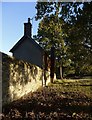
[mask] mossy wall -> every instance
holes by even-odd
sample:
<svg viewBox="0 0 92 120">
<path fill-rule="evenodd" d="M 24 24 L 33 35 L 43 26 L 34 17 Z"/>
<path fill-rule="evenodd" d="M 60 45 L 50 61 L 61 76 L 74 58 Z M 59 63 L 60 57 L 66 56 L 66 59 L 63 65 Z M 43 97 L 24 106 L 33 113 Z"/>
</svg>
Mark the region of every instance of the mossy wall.
<svg viewBox="0 0 92 120">
<path fill-rule="evenodd" d="M 43 74 L 43 70 L 40 68 L 36 66 L 29 63 L 25 62 L 21 60 L 18 60 L 5 54 L 2 54 L 2 92 L 3 104 L 13 101 L 20 98 L 21 97 L 29 92 L 33 92 L 37 90 L 41 85 L 42 87 Z M 50 80 L 50 77 L 49 72 L 46 72 L 47 80 L 47 84 Z"/>
</svg>

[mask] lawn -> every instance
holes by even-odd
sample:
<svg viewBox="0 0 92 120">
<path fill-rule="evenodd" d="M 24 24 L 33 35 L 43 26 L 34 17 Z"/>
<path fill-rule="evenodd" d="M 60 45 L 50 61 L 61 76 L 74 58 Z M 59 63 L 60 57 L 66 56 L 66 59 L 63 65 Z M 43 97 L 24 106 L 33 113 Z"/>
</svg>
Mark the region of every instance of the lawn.
<svg viewBox="0 0 92 120">
<path fill-rule="evenodd" d="M 3 111 L 4 109 L 4 113 L 3 115 L 4 119 L 7 118 L 7 120 L 14 120 L 18 119 L 23 120 L 92 120 L 92 98 L 92 79 L 77 79 L 75 80 L 68 79 L 64 80 L 56 80 L 53 84 L 49 84 L 47 87 L 43 87 L 39 88 L 36 92 L 32 93 L 30 93 L 24 96 L 19 100 L 15 101 L 8 105 L 4 106 Z"/>
</svg>

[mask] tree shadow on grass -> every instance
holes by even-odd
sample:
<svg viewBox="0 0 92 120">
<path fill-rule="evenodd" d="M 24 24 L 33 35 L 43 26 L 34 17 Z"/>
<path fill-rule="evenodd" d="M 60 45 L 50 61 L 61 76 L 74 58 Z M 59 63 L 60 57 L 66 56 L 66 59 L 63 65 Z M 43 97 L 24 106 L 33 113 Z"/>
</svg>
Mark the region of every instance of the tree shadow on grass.
<svg viewBox="0 0 92 120">
<path fill-rule="evenodd" d="M 51 113 L 57 113 L 59 116 L 59 113 L 63 113 L 63 115 L 66 114 L 66 115 L 70 115 L 71 118 L 73 113 L 79 114 L 77 113 L 82 113 L 84 116 L 85 112 L 87 115 L 91 115 L 92 107 L 92 100 L 87 98 L 88 97 L 81 97 L 81 95 L 79 94 L 80 97 L 76 98 L 75 99 L 75 94 L 77 93 L 72 93 L 70 94 L 71 98 L 69 97 L 68 96 L 68 92 L 62 92 L 62 90 L 59 94 L 58 91 L 57 91 L 50 87 L 44 87 L 46 88 L 41 88 L 35 92 L 34 93 L 30 93 L 26 96 L 25 97 L 20 99 L 20 100 L 12 102 L 11 104 L 5 107 L 5 110 L 8 111 L 7 115 L 11 110 L 12 108 L 14 111 L 15 107 L 21 114 L 22 118 L 24 118 L 25 117 L 27 113 L 31 112 L 32 114 L 32 111 L 35 115 L 36 117 L 39 113 L 43 113 L 46 115 L 44 116 L 49 115 L 50 117 Z"/>
</svg>

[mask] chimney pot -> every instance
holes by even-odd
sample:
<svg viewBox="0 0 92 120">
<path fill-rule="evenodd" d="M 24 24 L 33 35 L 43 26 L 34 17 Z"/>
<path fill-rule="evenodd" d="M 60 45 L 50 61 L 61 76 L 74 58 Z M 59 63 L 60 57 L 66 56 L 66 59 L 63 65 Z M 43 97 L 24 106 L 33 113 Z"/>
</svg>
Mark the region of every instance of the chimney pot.
<svg viewBox="0 0 92 120">
<path fill-rule="evenodd" d="M 30 18 L 28 18 L 28 23 L 30 23 Z"/>
<path fill-rule="evenodd" d="M 31 34 L 32 30 L 32 24 L 30 22 L 30 18 L 28 18 L 28 23 L 24 23 L 24 35 L 26 35 L 30 37 L 31 37 L 31 36 L 32 32 Z"/>
</svg>

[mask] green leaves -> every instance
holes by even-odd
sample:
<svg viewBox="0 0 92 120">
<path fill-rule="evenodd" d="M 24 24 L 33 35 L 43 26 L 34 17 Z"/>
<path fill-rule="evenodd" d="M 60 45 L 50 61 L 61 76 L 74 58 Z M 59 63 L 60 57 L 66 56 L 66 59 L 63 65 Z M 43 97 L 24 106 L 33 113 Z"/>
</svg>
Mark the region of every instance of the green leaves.
<svg viewBox="0 0 92 120">
<path fill-rule="evenodd" d="M 37 37 L 40 44 L 48 53 L 49 56 L 50 52 L 50 49 L 53 44 L 55 47 L 56 60 L 59 56 L 59 62 L 57 59 L 56 63 L 56 67 L 57 66 L 61 65 L 61 61 L 62 62 L 62 66 L 66 69 L 62 71 L 65 72 L 68 76 L 68 73 L 70 73 L 69 69 L 73 71 L 73 75 L 75 71 L 76 76 L 77 75 L 91 75 L 92 73 L 92 62 L 91 58 L 92 54 L 92 13 L 92 2 L 80 3 L 74 2 L 70 3 L 64 2 L 49 2 L 45 3 L 37 3 L 38 8 L 37 9 L 37 17 L 38 19 L 42 19 L 39 25 L 38 31 L 38 35 Z M 68 61 L 70 60 L 71 62 Z M 67 70 L 67 74 L 66 72 Z"/>
</svg>

